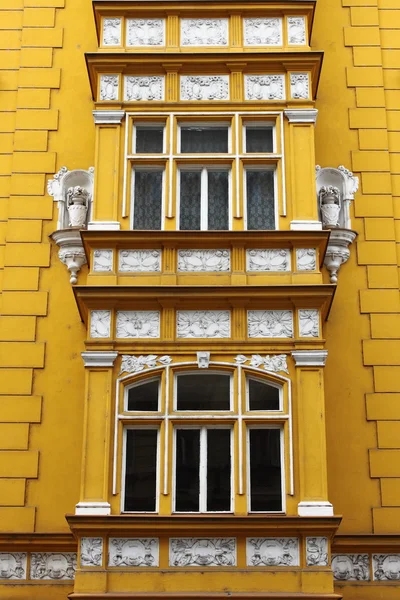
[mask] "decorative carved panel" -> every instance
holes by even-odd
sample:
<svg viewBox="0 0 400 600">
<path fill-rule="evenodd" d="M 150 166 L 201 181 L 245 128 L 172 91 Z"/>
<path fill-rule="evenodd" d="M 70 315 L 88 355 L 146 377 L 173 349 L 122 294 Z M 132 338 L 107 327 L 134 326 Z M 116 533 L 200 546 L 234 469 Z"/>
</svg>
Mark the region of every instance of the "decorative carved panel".
<svg viewBox="0 0 400 600">
<path fill-rule="evenodd" d="M 149 76 L 145 77 L 139 76 L 125 76 L 124 101 L 157 101 L 164 100 L 164 76 Z"/>
<path fill-rule="evenodd" d="M 299 540 L 296 538 L 246 538 L 246 548 L 247 566 L 280 566 L 284 567 L 291 566 L 299 566 Z"/>
<path fill-rule="evenodd" d="M 117 311 L 116 316 L 116 338 L 160 338 L 160 311 Z"/>
<path fill-rule="evenodd" d="M 309 99 L 309 77 L 307 73 L 290 73 L 290 78 L 291 98 L 296 99 Z"/>
<path fill-rule="evenodd" d="M 288 45 L 306 45 L 306 40 L 305 17 L 288 17 L 287 21 L 288 35 Z"/>
<path fill-rule="evenodd" d="M 100 100 L 105 101 L 113 101 L 118 100 L 119 96 L 119 75 L 100 75 Z"/>
<path fill-rule="evenodd" d="M 248 249 L 246 252 L 247 271 L 254 272 L 263 272 L 272 271 L 276 272 L 283 271 L 291 271 L 290 249 Z"/>
<path fill-rule="evenodd" d="M 396 581 L 400 580 L 400 554 L 372 554 L 373 578 L 374 581 Z"/>
<path fill-rule="evenodd" d="M 32 553 L 31 557 L 30 578 L 34 580 L 72 580 L 75 576 L 77 556 L 76 553 Z"/>
<path fill-rule="evenodd" d="M 121 18 L 105 18 L 103 21 L 103 46 L 119 46 L 121 43 Z"/>
<path fill-rule="evenodd" d="M 113 251 L 110 249 L 96 249 L 93 254 L 93 272 L 111 272 L 113 269 Z"/>
<path fill-rule="evenodd" d="M 267 355 L 263 357 L 259 355 L 253 355 L 249 358 L 244 355 L 237 355 L 235 358 L 235 362 L 239 365 L 249 362 L 249 365 L 253 367 L 259 368 L 263 367 L 266 371 L 275 372 L 284 372 L 289 374 L 287 363 L 287 357 L 284 353 L 279 355 Z"/>
<path fill-rule="evenodd" d="M 181 100 L 205 100 L 209 101 L 216 100 L 225 100 L 229 99 L 229 76 L 225 75 L 215 75 L 211 76 L 181 76 Z"/>
<path fill-rule="evenodd" d="M 110 538 L 109 543 L 109 551 L 108 566 L 114 566 L 118 567 L 122 566 L 133 567 L 159 567 L 159 538 Z"/>
<path fill-rule="evenodd" d="M 161 272 L 161 250 L 156 249 L 152 250 L 119 250 L 119 272 Z"/>
<path fill-rule="evenodd" d="M 228 46 L 228 19 L 181 19 L 181 46 Z"/>
<path fill-rule="evenodd" d="M 244 75 L 245 85 L 245 100 L 285 100 L 285 75 L 270 75 Z"/>
<path fill-rule="evenodd" d="M 87 537 L 82 537 L 80 545 L 80 563 L 81 567 L 98 567 L 102 566 L 103 544 L 103 538 Z"/>
<path fill-rule="evenodd" d="M 337 554 L 332 556 L 332 567 L 334 579 L 338 581 L 368 581 L 370 577 L 369 555 L 365 554 Z"/>
<path fill-rule="evenodd" d="M 230 250 L 201 250 L 183 249 L 178 251 L 178 272 L 230 272 Z"/>
<path fill-rule="evenodd" d="M 316 248 L 297 248 L 296 251 L 296 262 L 298 271 L 309 271 L 316 270 L 317 267 L 316 262 Z"/>
<path fill-rule="evenodd" d="M 325 537 L 306 537 L 306 562 L 307 566 L 328 566 L 328 539 Z"/>
<path fill-rule="evenodd" d="M 169 562 L 170 566 L 181 567 L 185 567 L 189 566 L 196 567 L 213 567 L 236 566 L 236 542 L 235 538 L 170 538 L 170 557 Z"/>
<path fill-rule="evenodd" d="M 282 18 L 244 18 L 244 45 L 249 46 L 282 46 Z"/>
<path fill-rule="evenodd" d="M 290 310 L 248 310 L 248 336 L 251 338 L 293 338 L 293 312 Z"/>
<path fill-rule="evenodd" d="M 17 580 L 26 579 L 27 575 L 27 553 L 15 552 L 10 553 L 2 552 L 0 554 L 0 580 Z"/>
<path fill-rule="evenodd" d="M 133 355 L 123 355 L 122 358 L 120 373 L 118 374 L 127 373 L 136 373 L 144 370 L 148 368 L 153 368 L 157 366 L 167 366 L 172 362 L 172 358 L 170 356 L 166 355 L 159 357 L 156 355 L 152 355 L 142 356 L 137 357 Z"/>
<path fill-rule="evenodd" d="M 187 311 L 177 311 L 177 338 L 230 338 L 230 311 L 193 311 L 189 310 Z"/>
<path fill-rule="evenodd" d="M 319 337 L 320 334 L 319 329 L 319 311 L 316 309 L 298 309 L 299 329 L 299 337 Z"/>
<path fill-rule="evenodd" d="M 127 46 L 135 47 L 136 46 L 165 46 L 165 19 L 127 19 L 127 33 L 126 42 Z"/>
<path fill-rule="evenodd" d="M 90 323 L 90 337 L 95 338 L 109 338 L 111 334 L 111 311 L 107 310 L 92 310 L 90 314 L 91 314 Z"/>
</svg>

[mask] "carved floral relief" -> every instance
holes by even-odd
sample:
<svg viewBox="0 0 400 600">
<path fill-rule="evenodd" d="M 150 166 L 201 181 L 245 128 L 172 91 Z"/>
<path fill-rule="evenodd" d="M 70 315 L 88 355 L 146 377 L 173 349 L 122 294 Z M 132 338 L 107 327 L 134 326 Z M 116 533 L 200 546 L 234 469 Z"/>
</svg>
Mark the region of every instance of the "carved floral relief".
<svg viewBox="0 0 400 600">
<path fill-rule="evenodd" d="M 105 18 L 103 21 L 103 46 L 117 46 L 121 44 L 121 18 Z"/>
<path fill-rule="evenodd" d="M 81 538 L 80 553 L 80 565 L 83 567 L 87 566 L 91 567 L 95 567 L 102 566 L 103 542 L 103 538 L 87 537 Z"/>
<path fill-rule="evenodd" d="M 149 76 L 145 77 L 139 76 L 125 76 L 124 100 L 129 101 L 159 101 L 164 99 L 164 76 Z"/>
<path fill-rule="evenodd" d="M 193 566 L 205 567 L 224 566 L 236 566 L 236 542 L 235 538 L 170 538 L 170 566 L 182 567 Z"/>
<path fill-rule="evenodd" d="M 177 338 L 226 338 L 230 337 L 230 311 L 177 311 Z"/>
<path fill-rule="evenodd" d="M 278 355 L 267 355 L 263 357 L 259 355 L 253 355 L 249 358 L 244 355 L 237 355 L 235 358 L 235 362 L 239 365 L 249 362 L 249 365 L 253 367 L 259 368 L 263 367 L 266 371 L 275 372 L 284 372 L 289 374 L 287 363 L 287 355 L 283 354 Z"/>
<path fill-rule="evenodd" d="M 245 100 L 285 100 L 285 75 L 274 75 L 245 75 Z"/>
<path fill-rule="evenodd" d="M 298 309 L 299 329 L 299 337 L 319 337 L 319 311 L 316 309 Z"/>
<path fill-rule="evenodd" d="M 288 45 L 305 45 L 306 41 L 305 18 L 300 16 L 301 17 L 288 17 L 287 21 L 288 33 Z"/>
<path fill-rule="evenodd" d="M 307 566 L 328 566 L 328 539 L 325 537 L 306 537 L 306 562 Z"/>
<path fill-rule="evenodd" d="M 152 250 L 119 250 L 119 272 L 161 272 L 161 250 L 156 249 Z"/>
<path fill-rule="evenodd" d="M 127 19 L 127 46 L 165 46 L 165 19 Z"/>
<path fill-rule="evenodd" d="M 294 99 L 309 99 L 309 77 L 307 73 L 290 73 L 290 77 L 291 97 Z"/>
<path fill-rule="evenodd" d="M 230 250 L 188 250 L 184 249 L 182 250 L 178 250 L 178 272 L 230 272 Z"/>
<path fill-rule="evenodd" d="M 100 75 L 100 100 L 105 101 L 113 101 L 118 100 L 119 94 L 119 75 Z"/>
<path fill-rule="evenodd" d="M 299 542 L 298 538 L 246 538 L 246 545 L 247 566 L 299 566 Z"/>
<path fill-rule="evenodd" d="M 118 374 L 127 373 L 136 373 L 144 370 L 147 368 L 153 368 L 157 366 L 167 366 L 172 363 L 172 359 L 170 356 L 166 355 L 159 357 L 156 355 L 148 355 L 146 356 L 142 355 L 137 357 L 133 355 L 123 355 L 122 358 L 120 373 Z"/>
<path fill-rule="evenodd" d="M 36 580 L 72 580 L 75 576 L 77 555 L 74 553 L 31 553 L 31 559 L 30 578 Z"/>
<path fill-rule="evenodd" d="M 90 314 L 90 337 L 95 338 L 106 338 L 110 337 L 111 333 L 111 311 L 107 310 L 92 310 Z"/>
<path fill-rule="evenodd" d="M 270 46 L 278 46 L 282 45 L 282 18 L 244 18 L 244 44 L 251 46 L 259 46 L 263 45 Z"/>
<path fill-rule="evenodd" d="M 309 271 L 316 270 L 317 267 L 316 262 L 316 248 L 297 248 L 296 251 L 296 262 L 298 271 Z"/>
<path fill-rule="evenodd" d="M 160 338 L 160 311 L 117 311 L 116 316 L 116 338 Z"/>
<path fill-rule="evenodd" d="M 293 338 L 293 312 L 290 310 L 248 310 L 248 336 L 251 338 Z"/>
<path fill-rule="evenodd" d="M 15 552 L 11 553 L 1 552 L 0 555 L 0 580 L 17 580 L 26 579 L 27 573 L 27 553 Z"/>
<path fill-rule="evenodd" d="M 368 581 L 370 577 L 369 557 L 368 554 L 337 554 L 332 556 L 332 569 L 335 581 Z"/>
<path fill-rule="evenodd" d="M 109 249 L 96 249 L 93 254 L 93 272 L 111 272 L 113 269 L 113 251 Z"/>
<path fill-rule="evenodd" d="M 181 76 L 181 100 L 209 100 L 225 100 L 229 99 L 229 76 L 225 75 L 215 75 L 211 76 Z"/>
<path fill-rule="evenodd" d="M 228 46 L 228 19 L 181 19 L 181 46 Z"/>
<path fill-rule="evenodd" d="M 400 580 L 400 554 L 372 554 L 373 578 L 374 581 L 396 581 Z"/>
<path fill-rule="evenodd" d="M 290 250 L 288 249 L 251 249 L 246 251 L 247 267 L 247 271 L 265 272 L 270 271 L 291 271 Z"/>
<path fill-rule="evenodd" d="M 109 543 L 109 553 L 108 566 L 147 567 L 155 567 L 159 566 L 159 540 L 156 538 L 110 538 Z"/>
</svg>

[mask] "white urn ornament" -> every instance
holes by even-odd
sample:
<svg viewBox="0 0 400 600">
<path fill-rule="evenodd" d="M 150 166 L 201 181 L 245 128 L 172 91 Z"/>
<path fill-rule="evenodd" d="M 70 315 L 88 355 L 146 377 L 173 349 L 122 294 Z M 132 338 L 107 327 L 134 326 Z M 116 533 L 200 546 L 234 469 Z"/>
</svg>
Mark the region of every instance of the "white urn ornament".
<svg viewBox="0 0 400 600">
<path fill-rule="evenodd" d="M 337 227 L 339 223 L 340 203 L 340 192 L 338 188 L 333 186 L 322 186 L 319 193 L 320 199 L 320 207 L 322 220 L 324 228 L 332 228 Z"/>
<path fill-rule="evenodd" d="M 67 194 L 67 207 L 69 218 L 69 226 L 72 227 L 81 228 L 85 227 L 90 195 L 86 189 L 80 186 L 75 186 L 68 189 Z"/>
</svg>

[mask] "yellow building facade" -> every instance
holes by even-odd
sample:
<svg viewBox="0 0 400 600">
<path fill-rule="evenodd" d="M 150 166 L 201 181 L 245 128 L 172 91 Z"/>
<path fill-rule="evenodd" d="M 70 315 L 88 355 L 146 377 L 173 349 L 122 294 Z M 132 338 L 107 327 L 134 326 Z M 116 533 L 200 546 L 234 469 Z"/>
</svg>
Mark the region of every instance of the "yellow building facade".
<svg viewBox="0 0 400 600">
<path fill-rule="evenodd" d="M 281 2 L 132 0 L 0 0 L 0 230 L 1 234 L 0 377 L 0 597 L 8 599 L 153 599 L 204 598 L 336 600 L 397 599 L 400 579 L 400 306 L 399 298 L 400 102 L 400 6 L 396 0 L 344 0 L 338 4 L 300 0 Z"/>
</svg>

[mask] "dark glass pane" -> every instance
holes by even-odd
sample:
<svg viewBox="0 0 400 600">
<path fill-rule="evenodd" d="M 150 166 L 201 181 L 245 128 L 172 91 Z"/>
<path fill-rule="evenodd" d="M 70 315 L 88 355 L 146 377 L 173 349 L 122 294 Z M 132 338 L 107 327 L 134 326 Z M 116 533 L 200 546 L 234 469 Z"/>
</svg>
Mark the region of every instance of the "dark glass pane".
<svg viewBox="0 0 400 600">
<path fill-rule="evenodd" d="M 279 410 L 279 389 L 262 382 L 252 379 L 248 379 L 249 401 L 249 409 L 257 411 Z"/>
<path fill-rule="evenodd" d="M 157 430 L 141 430 L 127 430 L 126 453 L 125 498 L 125 511 L 156 511 L 156 476 L 157 454 Z"/>
<path fill-rule="evenodd" d="M 199 488 L 200 484 L 199 479 L 200 449 L 200 430 L 192 430 L 178 429 L 176 432 L 176 493 L 175 510 L 182 512 L 199 512 Z"/>
<path fill-rule="evenodd" d="M 161 215 L 162 193 L 162 171 L 148 171 L 136 170 L 135 175 L 134 196 L 135 200 L 134 207 L 134 229 L 151 230 L 157 230 L 161 229 Z"/>
<path fill-rule="evenodd" d="M 226 171 L 218 171 L 210 170 L 208 173 L 208 230 L 227 230 L 229 227 L 229 210 L 228 206 L 229 198 L 229 173 Z"/>
<path fill-rule="evenodd" d="M 200 213 L 201 191 L 201 171 L 185 171 L 181 171 L 180 184 L 180 230 L 200 230 Z"/>
<path fill-rule="evenodd" d="M 196 127 L 181 127 L 181 153 L 228 153 L 228 127 L 212 127 L 208 128 Z"/>
<path fill-rule="evenodd" d="M 127 411 L 158 411 L 158 402 L 159 380 L 154 380 L 149 382 L 136 386 L 128 390 L 128 404 Z"/>
<path fill-rule="evenodd" d="M 230 445 L 231 431 L 228 429 L 207 429 L 207 511 L 227 511 L 231 510 L 231 450 Z"/>
<path fill-rule="evenodd" d="M 251 511 L 258 511 L 262 512 L 271 511 L 282 511 L 281 476 L 280 441 L 280 429 L 250 429 L 250 473 Z"/>
<path fill-rule="evenodd" d="M 163 153 L 163 127 L 143 127 L 141 126 L 136 128 L 136 153 Z"/>
<path fill-rule="evenodd" d="M 247 198 L 247 230 L 271 230 L 275 229 L 274 203 L 274 171 L 248 170 L 246 172 Z"/>
<path fill-rule="evenodd" d="M 246 126 L 246 152 L 251 153 L 273 153 L 273 131 L 271 127 L 256 127 Z"/>
<path fill-rule="evenodd" d="M 203 411 L 230 410 L 230 376 L 219 374 L 192 374 L 190 375 L 180 375 L 177 379 L 177 410 Z"/>
</svg>

